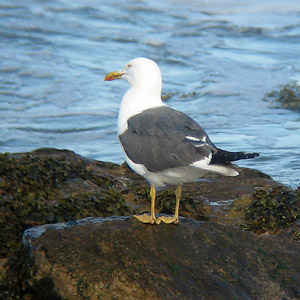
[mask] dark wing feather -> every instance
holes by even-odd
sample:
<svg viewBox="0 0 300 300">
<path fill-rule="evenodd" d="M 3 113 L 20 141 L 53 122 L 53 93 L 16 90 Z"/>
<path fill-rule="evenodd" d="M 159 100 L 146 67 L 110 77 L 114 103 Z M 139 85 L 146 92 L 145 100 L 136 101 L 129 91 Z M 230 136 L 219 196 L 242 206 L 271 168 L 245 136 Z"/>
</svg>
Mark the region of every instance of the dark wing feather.
<svg viewBox="0 0 300 300">
<path fill-rule="evenodd" d="M 203 129 L 190 117 L 180 112 L 168 107 L 161 107 L 147 110 L 142 113 L 132 117 L 128 121 L 128 130 L 118 137 L 128 157 L 134 162 L 138 164 L 143 164 L 150 171 L 156 172 L 171 168 L 184 166 L 208 157 L 214 151 L 215 147 Z M 187 139 L 188 136 L 199 140 L 200 142 Z"/>
<path fill-rule="evenodd" d="M 258 153 L 248 152 L 231 152 L 217 148 L 215 153 L 213 155 L 210 163 L 213 164 L 220 164 L 228 163 L 239 160 L 244 159 L 251 159 L 259 156 L 259 154 Z"/>
</svg>

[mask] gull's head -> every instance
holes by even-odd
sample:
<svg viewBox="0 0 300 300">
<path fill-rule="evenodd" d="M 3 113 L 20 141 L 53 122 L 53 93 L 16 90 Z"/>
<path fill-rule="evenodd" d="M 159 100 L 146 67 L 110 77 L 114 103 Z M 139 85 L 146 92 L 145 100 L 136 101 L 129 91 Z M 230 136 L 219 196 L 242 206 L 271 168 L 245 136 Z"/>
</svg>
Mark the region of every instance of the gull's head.
<svg viewBox="0 0 300 300">
<path fill-rule="evenodd" d="M 114 72 L 107 74 L 104 80 L 109 81 L 119 79 L 125 80 L 129 83 L 132 88 L 141 89 L 149 91 L 150 90 L 157 91 L 161 94 L 162 84 L 162 78 L 160 69 L 157 64 L 153 61 L 149 59 L 141 57 L 142 58 L 136 58 L 128 62 L 122 70 Z"/>
</svg>

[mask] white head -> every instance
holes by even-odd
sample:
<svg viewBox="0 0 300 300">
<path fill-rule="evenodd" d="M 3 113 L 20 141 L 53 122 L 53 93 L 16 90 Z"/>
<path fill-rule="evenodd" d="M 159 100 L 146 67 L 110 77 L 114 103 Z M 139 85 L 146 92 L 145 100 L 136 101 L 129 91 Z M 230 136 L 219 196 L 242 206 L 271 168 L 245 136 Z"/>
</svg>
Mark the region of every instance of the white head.
<svg viewBox="0 0 300 300">
<path fill-rule="evenodd" d="M 151 60 L 146 58 L 140 57 L 141 58 L 136 58 L 128 62 L 125 67 L 121 70 L 116 72 L 112 72 L 106 75 L 105 81 L 109 81 L 117 79 L 122 79 L 127 81 L 133 89 L 143 91 L 149 93 L 154 93 L 160 96 L 162 88 L 162 79 L 161 72 L 158 66 L 155 62 Z"/>
<path fill-rule="evenodd" d="M 162 82 L 162 78 L 160 70 L 157 64 L 152 60 L 145 58 L 135 58 L 127 63 L 123 70 L 106 74 L 105 81 L 109 81 L 117 79 L 124 79 L 130 84 L 130 88 L 123 97 L 120 107 L 118 121 L 118 134 L 120 135 L 127 130 L 128 125 L 127 120 L 131 117 L 153 107 L 164 106 L 164 104 L 161 99 Z"/>
</svg>

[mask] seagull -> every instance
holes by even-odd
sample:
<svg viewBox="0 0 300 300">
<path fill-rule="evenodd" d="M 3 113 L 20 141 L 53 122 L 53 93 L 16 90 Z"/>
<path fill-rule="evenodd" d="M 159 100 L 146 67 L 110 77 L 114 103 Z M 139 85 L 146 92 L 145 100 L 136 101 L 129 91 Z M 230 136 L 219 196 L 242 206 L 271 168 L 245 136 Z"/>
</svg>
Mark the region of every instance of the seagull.
<svg viewBox="0 0 300 300">
<path fill-rule="evenodd" d="M 150 214 L 134 215 L 138 220 L 144 223 L 156 224 L 165 223 L 179 223 L 179 208 L 183 183 L 194 182 L 208 173 L 215 173 L 227 176 L 236 176 L 240 174 L 233 168 L 231 162 L 243 159 L 257 158 L 258 153 L 239 152 L 231 152 L 218 148 L 210 139 L 204 130 L 197 122 L 187 115 L 166 105 L 161 99 L 162 85 L 162 77 L 160 69 L 154 61 L 147 58 L 139 57 L 128 62 L 122 70 L 112 72 L 106 75 L 104 80 L 109 81 L 120 79 L 127 81 L 130 85 L 121 102 L 118 118 L 118 136 L 124 153 L 125 159 L 130 168 L 149 182 L 150 186 L 151 209 Z M 175 212 L 174 216 L 156 216 L 155 209 L 156 189 L 168 185 L 177 185 L 175 193 L 176 199 Z"/>
</svg>

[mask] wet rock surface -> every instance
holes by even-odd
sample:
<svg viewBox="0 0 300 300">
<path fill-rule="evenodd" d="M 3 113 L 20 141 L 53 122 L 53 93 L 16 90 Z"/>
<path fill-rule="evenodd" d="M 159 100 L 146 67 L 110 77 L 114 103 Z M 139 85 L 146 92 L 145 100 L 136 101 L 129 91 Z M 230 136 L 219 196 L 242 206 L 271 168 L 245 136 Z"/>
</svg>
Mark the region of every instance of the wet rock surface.
<svg viewBox="0 0 300 300">
<path fill-rule="evenodd" d="M 264 299 L 297 299 L 299 292 L 293 283 L 300 272 L 291 262 L 292 258 L 296 260 L 300 236 L 300 201 L 299 192 L 282 185 L 259 171 L 243 168 L 237 168 L 241 175 L 233 178 L 210 174 L 199 182 L 184 185 L 180 215 L 186 217 L 178 227 L 172 225 L 146 226 L 129 217 L 112 218 L 105 222 L 97 217 L 128 216 L 149 211 L 148 185 L 143 178 L 133 173 L 128 167 L 88 159 L 66 150 L 40 149 L 29 153 L 15 154 L 0 154 L 0 254 L 2 258 L 0 266 L 0 295 L 4 299 L 125 299 L 128 292 L 131 296 L 126 299 L 139 299 L 152 296 L 162 300 L 164 288 L 171 299 L 195 299 L 188 296 L 187 282 L 191 280 L 191 293 L 207 299 L 255 299 L 253 290 L 259 289 L 261 295 L 271 293 L 261 281 L 264 275 L 278 292 L 277 297 Z M 239 264 L 219 242 L 214 249 L 204 240 L 193 240 L 193 236 L 206 235 L 211 230 L 210 240 L 226 239 L 230 236 L 233 249 L 240 258 L 240 251 L 245 250 L 249 257 L 254 255 L 253 264 L 261 264 L 252 275 L 250 266 L 248 278 L 237 285 L 237 279 L 247 267 L 245 258 Z M 107 266 L 116 282 L 98 287 L 88 278 L 93 278 L 87 266 L 98 260 L 102 264 L 105 259 L 110 260 Z M 171 187 L 158 191 L 157 211 L 162 214 L 173 214 L 175 205 L 174 189 Z M 199 249 L 194 246 L 186 250 L 188 258 L 174 265 L 178 244 L 185 244 L 184 231 L 190 231 L 188 245 L 199 244 Z M 157 249 L 165 255 L 163 259 L 171 258 L 169 269 L 175 269 L 167 274 L 161 268 L 162 261 L 156 255 Z M 272 281 L 271 266 L 277 264 L 279 269 L 284 265 L 284 276 Z M 127 259 L 130 251 L 142 251 L 132 253 L 132 266 L 128 273 L 122 273 L 128 262 L 122 260 L 122 256 Z M 69 278 L 72 282 L 70 289 L 78 298 L 67 296 L 59 286 L 68 285 Z M 224 286 L 220 291 L 231 296 L 229 290 L 234 289 L 231 298 L 218 298 L 218 292 L 211 286 Z M 218 270 L 220 262 L 215 266 L 213 257 L 208 252 L 218 253 L 218 259 L 227 262 Z M 260 240 L 263 244 L 262 251 L 267 251 L 265 263 L 261 263 L 263 255 L 258 251 Z M 91 268 L 99 275 L 108 276 L 109 271 L 96 271 L 100 264 Z M 106 257 L 97 256 L 100 247 L 107 247 Z M 93 243 L 90 231 L 98 242 L 106 238 L 105 246 Z M 177 239 L 176 243 L 165 245 L 161 240 L 162 236 L 167 240 Z M 145 268 L 133 264 L 134 257 L 141 259 Z M 119 256 L 114 252 L 115 242 L 123 249 Z M 57 274 L 53 271 L 55 260 L 59 261 Z M 201 263 L 195 264 L 189 257 L 197 257 Z M 110 239 L 111 232 L 118 232 L 120 236 Z M 272 243 L 278 243 L 278 250 L 270 249 Z M 249 238 L 255 248 L 248 249 L 250 242 L 244 243 Z M 273 234 L 269 238 L 252 234 Z M 22 236 L 27 246 L 33 243 L 31 248 L 22 246 Z M 199 257 L 207 251 L 205 262 Z M 164 279 L 160 290 L 160 283 L 155 278 Z M 204 289 L 207 293 L 205 298 L 200 292 Z M 157 260 L 156 267 L 152 266 L 153 259 Z M 76 248 L 74 243 L 77 239 L 80 246 Z M 184 287 L 179 285 L 180 280 L 184 281 Z M 292 252 L 291 256 L 286 254 L 287 249 Z M 192 234 L 192 230 L 197 230 L 197 235 Z M 145 278 L 149 279 L 149 286 L 145 282 Z M 171 292 L 173 283 L 177 287 Z M 228 272 L 237 275 L 223 275 Z M 75 269 L 76 259 L 79 270 Z M 214 265 L 210 274 L 210 264 Z M 81 265 L 81 258 L 86 265 Z M 97 297 L 92 293 L 97 290 Z M 126 229 L 130 235 L 126 237 Z M 142 256 L 149 252 L 150 256 Z M 238 293 L 245 296 L 239 298 Z M 161 249 L 157 242 L 162 243 Z M 64 250 L 58 245 L 64 245 Z M 136 273 L 129 275 L 135 269 Z M 149 288 L 153 283 L 155 288 Z M 251 281 L 250 276 L 256 277 Z M 193 291 L 199 289 L 198 294 Z"/>
<path fill-rule="evenodd" d="M 40 149 L 29 153 L 19 154 L 0 154 L 0 195 L 1 199 L 0 220 L 1 233 L 0 238 L 0 257 L 6 257 L 12 255 L 21 247 L 20 243 L 23 231 L 31 227 L 48 223 L 55 223 L 71 221 L 87 217 L 98 216 L 104 217 L 116 215 L 130 215 L 149 211 L 148 185 L 143 178 L 135 174 L 125 165 L 121 166 L 114 164 L 87 159 L 67 150 L 45 149 Z M 208 176 L 200 182 L 185 185 L 181 207 L 181 215 L 200 220 L 209 219 L 220 222 L 230 222 L 230 218 L 224 218 L 232 204 L 233 200 L 252 193 L 257 189 L 272 186 L 282 186 L 260 171 L 240 168 L 240 176 L 233 178 L 214 175 Z M 175 204 L 174 188 L 168 188 L 158 192 L 157 211 L 167 214 L 173 213 Z"/>
<path fill-rule="evenodd" d="M 43 229 L 37 228 L 26 234 L 26 243 L 29 247 L 29 258 L 26 265 L 28 279 L 25 284 L 23 297 L 27 299 L 80 299 L 203 299 L 209 300 L 222 299 L 300 299 L 300 262 L 299 258 L 300 244 L 283 236 L 260 236 L 231 227 L 210 222 L 181 218 L 179 225 L 169 225 L 163 224 L 156 226 L 142 224 L 132 217 L 103 219 L 99 218 L 63 225 L 46 225 Z"/>
</svg>

